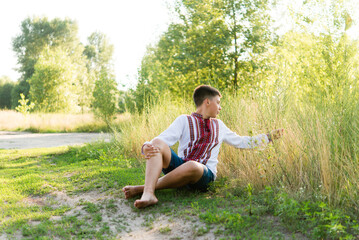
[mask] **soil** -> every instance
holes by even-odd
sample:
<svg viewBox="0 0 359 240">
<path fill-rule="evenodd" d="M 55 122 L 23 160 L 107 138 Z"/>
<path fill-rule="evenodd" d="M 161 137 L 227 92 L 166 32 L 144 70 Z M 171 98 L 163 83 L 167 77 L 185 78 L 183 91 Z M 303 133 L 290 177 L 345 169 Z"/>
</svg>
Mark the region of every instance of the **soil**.
<svg viewBox="0 0 359 240">
<path fill-rule="evenodd" d="M 148 220 L 149 214 L 142 214 L 132 206 L 135 199 L 125 200 L 121 190 L 110 196 L 103 193 L 95 192 L 88 192 L 70 196 L 65 192 L 55 190 L 55 191 L 43 197 L 29 197 L 23 200 L 24 204 L 42 206 L 50 205 L 56 207 L 63 205 L 69 206 L 71 210 L 65 213 L 65 216 L 80 216 L 85 218 L 89 215 L 84 206 L 84 202 L 90 202 L 100 206 L 104 206 L 100 211 L 102 218 L 102 222 L 106 222 L 117 239 L 125 240 L 136 239 L 154 239 L 158 240 L 171 239 L 190 239 L 208 240 L 217 239 L 222 236 L 214 235 L 214 230 L 199 234 L 196 233 L 196 229 L 206 229 L 205 224 L 196 219 L 187 220 L 179 218 L 174 218 L 170 215 L 166 214 L 158 214 L 150 215 L 153 219 L 149 222 Z M 110 134 L 88 133 L 66 133 L 44 134 L 37 134 L 25 132 L 0 132 L 0 149 L 18 149 L 37 148 L 52 147 L 81 144 L 98 140 L 110 141 Z M 63 216 L 53 216 L 49 219 L 55 222 L 61 220 Z M 21 232 L 19 231 L 11 237 L 17 239 L 22 237 Z M 113 208 L 109 209 L 105 205 L 111 200 Z M 7 239 L 7 234 L 1 234 L 0 239 Z M 36 225 L 41 222 L 33 220 L 30 224 Z M 288 233 L 284 239 L 291 239 L 292 235 Z M 298 239 L 306 239 L 300 233 Z M 271 222 L 276 222 L 276 219 L 270 219 Z"/>
</svg>

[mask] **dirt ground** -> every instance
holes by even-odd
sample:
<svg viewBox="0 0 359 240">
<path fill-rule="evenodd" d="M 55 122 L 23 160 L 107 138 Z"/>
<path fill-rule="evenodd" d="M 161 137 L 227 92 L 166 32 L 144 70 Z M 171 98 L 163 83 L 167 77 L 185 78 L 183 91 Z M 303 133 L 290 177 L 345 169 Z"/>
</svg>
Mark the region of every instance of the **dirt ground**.
<svg viewBox="0 0 359 240">
<path fill-rule="evenodd" d="M 62 205 L 70 206 L 71 210 L 64 214 L 67 216 L 79 216 L 86 218 L 89 214 L 85 209 L 83 203 L 88 202 L 101 206 L 105 206 L 110 200 L 115 206 L 110 210 L 105 207 L 101 209 L 102 222 L 106 222 L 110 228 L 116 239 L 151 239 L 161 240 L 168 239 L 190 239 L 208 240 L 217 239 L 222 236 L 214 235 L 215 228 L 201 234 L 196 233 L 196 229 L 207 227 L 197 219 L 188 220 L 173 217 L 166 214 L 156 214 L 152 216 L 151 225 L 148 224 L 147 214 L 141 214 L 132 207 L 134 199 L 129 200 L 125 200 L 121 190 L 110 196 L 103 193 L 95 192 L 89 192 L 70 196 L 65 192 L 55 190 L 46 196 L 40 197 L 29 197 L 23 200 L 25 204 L 42 206 L 47 205 L 54 205 L 58 207 Z M 24 132 L 0 132 L 0 149 L 16 149 L 39 148 L 81 144 L 98 140 L 110 141 L 110 134 L 88 133 L 67 133 L 45 134 L 36 134 Z M 53 216 L 49 219 L 55 222 L 61 220 L 63 216 Z M 21 239 L 22 235 L 20 231 L 10 238 Z M 9 238 L 6 234 L 0 234 L 0 240 Z M 38 224 L 41 222 L 33 221 L 29 224 Z M 291 239 L 289 234 L 285 239 Z M 297 239 L 304 239 L 300 237 Z"/>
<path fill-rule="evenodd" d="M 80 215 L 86 217 L 88 214 L 81 203 L 85 202 L 89 202 L 101 205 L 112 199 L 116 205 L 115 212 L 104 209 L 101 212 L 103 221 L 108 223 L 112 232 L 116 234 L 116 239 L 159 239 L 200 239 L 204 240 L 215 239 L 215 236 L 211 231 L 201 236 L 195 236 L 194 232 L 193 223 L 178 219 L 172 219 L 171 216 L 161 215 L 156 217 L 150 227 L 145 225 L 146 220 L 143 214 L 138 214 L 131 206 L 134 200 L 129 201 L 122 198 L 111 197 L 97 192 L 93 192 L 85 193 L 74 196 L 69 196 L 64 192 L 56 191 L 44 197 L 26 198 L 24 203 L 30 205 L 46 205 L 50 204 L 70 206 L 72 209 L 64 215 Z M 110 141 L 110 134 L 88 133 L 52 133 L 40 134 L 25 132 L 8 132 L 0 131 L 0 149 L 24 149 L 65 146 L 70 145 L 77 145 L 99 140 Z M 56 221 L 61 220 L 61 216 L 54 216 L 49 220 Z M 0 239 L 7 239 L 7 234 L 1 234 Z M 23 238 L 19 231 L 14 238 Z M 34 221 L 31 224 L 37 225 L 39 222 Z M 205 224 L 197 223 L 203 226 Z M 121 195 L 122 191 L 117 194 Z"/>
<path fill-rule="evenodd" d="M 114 206 L 112 209 L 102 208 L 100 212 L 102 219 L 102 223 L 107 223 L 116 239 L 125 240 L 139 239 L 160 240 L 174 239 L 203 240 L 213 240 L 217 238 L 212 231 L 197 237 L 193 226 L 193 222 L 180 219 L 174 219 L 167 215 L 161 214 L 153 215 L 152 223 L 148 226 L 148 220 L 146 220 L 146 214 L 141 214 L 132 207 L 133 199 L 127 201 L 121 197 L 110 196 L 95 191 L 79 194 L 75 196 L 68 196 L 65 192 L 55 191 L 46 196 L 40 197 L 28 197 L 22 201 L 27 205 L 34 205 L 41 206 L 50 205 L 54 207 L 59 207 L 63 205 L 71 207 L 71 210 L 65 213 L 65 216 L 80 216 L 84 219 L 90 215 L 85 209 L 84 203 L 89 202 L 93 203 L 99 206 L 105 206 L 111 199 Z M 53 216 L 49 219 L 55 223 L 59 221 L 63 218 L 60 216 Z M 19 230 L 12 238 L 19 239 L 24 238 Z M 6 234 L 1 234 L 0 239 L 9 239 Z M 35 225 L 39 224 L 39 221 L 31 221 L 30 224 Z M 198 227 L 205 226 L 204 223 L 196 222 Z M 117 196 L 122 193 L 118 192 Z"/>
<path fill-rule="evenodd" d="M 42 134 L 25 132 L 10 132 L 0 131 L 0 149 L 22 149 L 39 148 L 54 147 L 75 145 L 79 145 L 90 142 L 100 140 L 109 141 L 111 137 L 110 134 L 104 133 L 46 133 Z"/>
</svg>

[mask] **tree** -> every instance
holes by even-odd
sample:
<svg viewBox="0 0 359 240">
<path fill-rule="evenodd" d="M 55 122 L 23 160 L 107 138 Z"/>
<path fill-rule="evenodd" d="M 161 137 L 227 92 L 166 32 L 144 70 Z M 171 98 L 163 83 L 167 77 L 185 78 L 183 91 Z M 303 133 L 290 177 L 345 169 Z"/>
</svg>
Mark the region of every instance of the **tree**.
<svg viewBox="0 0 359 240">
<path fill-rule="evenodd" d="M 140 111 L 144 102 L 155 101 L 162 94 L 168 92 L 181 98 L 200 84 L 209 84 L 221 90 L 227 89 L 236 90 L 240 87 L 255 88 L 259 82 L 263 81 L 262 73 L 266 66 L 267 62 L 263 55 L 270 47 L 274 37 L 269 30 L 268 0 L 179 0 L 174 10 L 177 20 L 171 24 L 155 46 L 150 46 L 142 60 L 139 76 L 139 82 L 134 93 L 137 107 Z"/>
<path fill-rule="evenodd" d="M 46 47 L 40 55 L 35 67 L 35 71 L 29 82 L 30 86 L 30 93 L 31 101 L 35 103 L 36 110 L 47 112 L 79 112 L 78 99 L 78 90 L 80 89 L 78 77 L 79 73 L 76 65 L 62 48 L 52 48 Z"/>
<path fill-rule="evenodd" d="M 101 71 L 105 70 L 109 72 L 113 71 L 113 64 L 112 62 L 114 47 L 109 41 L 105 34 L 98 32 L 93 32 L 88 38 L 88 44 L 86 45 L 83 53 L 88 58 L 87 67 L 89 72 L 93 70 L 96 74 L 100 74 Z"/>
<path fill-rule="evenodd" d="M 107 125 L 110 125 L 116 112 L 118 108 L 118 96 L 119 94 L 116 81 L 113 76 L 103 69 L 100 73 L 100 76 L 95 83 L 95 88 L 93 94 L 94 97 L 93 106 L 95 113 L 97 116 L 104 120 Z"/>
<path fill-rule="evenodd" d="M 87 64 L 86 64 L 89 75 L 91 76 L 94 83 L 93 95 L 92 103 L 95 114 L 104 120 L 109 125 L 118 109 L 118 101 L 119 93 L 117 89 L 117 84 L 113 72 L 114 72 L 112 59 L 113 55 L 114 47 L 109 41 L 105 34 L 98 32 L 94 32 L 88 38 L 88 44 L 86 45 L 83 53 L 87 59 Z"/>
<path fill-rule="evenodd" d="M 233 62 L 232 67 L 232 81 L 231 86 L 235 91 L 239 87 L 243 87 L 247 85 L 252 85 L 263 79 L 256 79 L 257 72 L 263 70 L 265 63 L 261 57 L 270 47 L 274 37 L 272 33 L 269 29 L 270 18 L 268 12 L 268 0 L 255 0 L 251 1 L 247 0 L 223 0 L 223 8 L 225 12 L 227 22 L 232 41 L 231 42 L 231 50 L 228 55 L 229 59 Z"/>
<path fill-rule="evenodd" d="M 142 61 L 139 73 L 139 83 L 136 89 L 136 99 L 137 106 L 140 112 L 144 102 L 151 101 L 155 101 L 161 95 L 168 91 L 180 98 L 199 84 L 210 84 L 224 90 L 227 86 L 229 71 L 227 52 L 230 46 L 230 37 L 228 29 L 226 25 L 224 13 L 222 9 L 218 7 L 220 1 L 200 0 L 202 1 L 180 1 L 175 9 L 178 21 L 171 24 L 168 29 L 161 37 L 158 43 L 154 46 L 148 48 L 147 52 Z"/>
<path fill-rule="evenodd" d="M 11 79 L 10 78 L 6 76 L 2 76 L 1 78 L 0 76 L 0 109 L 11 109 L 11 93 L 15 85 L 15 83 L 11 81 Z"/>
<path fill-rule="evenodd" d="M 113 71 L 114 72 L 112 59 L 113 57 L 114 45 L 110 44 L 108 39 L 105 34 L 98 32 L 93 32 L 88 38 L 88 43 L 84 49 L 83 54 L 86 58 L 86 64 L 87 70 L 89 77 L 88 85 L 84 86 L 88 89 L 88 91 L 93 93 L 93 94 L 82 95 L 83 101 L 94 102 L 98 100 L 92 98 L 96 96 L 101 97 L 94 93 L 95 90 L 95 86 L 103 85 L 105 80 L 102 78 L 107 78 L 111 76 L 110 78 L 114 77 Z M 97 115 L 98 110 L 93 109 Z M 96 89 L 97 93 L 100 89 Z M 97 107 L 100 105 L 96 105 Z"/>
<path fill-rule="evenodd" d="M 26 18 L 21 24 L 21 33 L 13 39 L 13 49 L 16 53 L 18 65 L 20 66 L 18 70 L 21 74 L 20 82 L 14 91 L 13 97 L 13 103 L 17 104 L 20 93 L 24 93 L 27 98 L 30 87 L 28 80 L 31 78 L 35 71 L 35 64 L 37 63 L 38 59 L 45 47 L 57 47 L 61 46 L 68 53 L 78 52 L 81 45 L 77 36 L 78 30 L 77 24 L 75 21 L 68 19 L 63 20 L 56 18 L 50 21 L 45 17 L 43 18 L 36 17 L 32 18 Z"/>
<path fill-rule="evenodd" d="M 23 95 L 21 92 L 20 96 L 19 105 L 15 108 L 16 110 L 17 111 L 21 113 L 26 116 L 28 115 L 31 109 L 33 109 L 35 104 L 32 102 L 33 103 L 29 104 L 29 99 L 25 99 L 24 93 Z"/>
</svg>

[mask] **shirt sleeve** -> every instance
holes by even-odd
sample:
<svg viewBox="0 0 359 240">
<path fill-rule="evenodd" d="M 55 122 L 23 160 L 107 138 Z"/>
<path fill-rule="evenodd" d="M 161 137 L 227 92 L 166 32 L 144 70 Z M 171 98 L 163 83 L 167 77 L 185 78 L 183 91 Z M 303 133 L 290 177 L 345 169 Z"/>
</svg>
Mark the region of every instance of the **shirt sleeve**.
<svg viewBox="0 0 359 240">
<path fill-rule="evenodd" d="M 172 146 L 178 141 L 179 141 L 182 135 L 184 127 L 185 127 L 185 115 L 180 115 L 182 116 L 177 117 L 171 125 L 164 131 L 158 136 L 154 138 L 151 142 L 145 142 L 144 144 L 152 143 L 153 140 L 157 138 L 163 140 L 168 146 Z"/>
<path fill-rule="evenodd" d="M 236 134 L 236 133 L 232 131 L 222 122 L 223 131 L 224 137 L 223 135 L 223 140 L 224 142 L 237 148 L 246 149 L 250 149 L 257 148 L 269 143 L 269 140 L 266 134 L 261 134 L 254 136 L 240 136 Z"/>
</svg>

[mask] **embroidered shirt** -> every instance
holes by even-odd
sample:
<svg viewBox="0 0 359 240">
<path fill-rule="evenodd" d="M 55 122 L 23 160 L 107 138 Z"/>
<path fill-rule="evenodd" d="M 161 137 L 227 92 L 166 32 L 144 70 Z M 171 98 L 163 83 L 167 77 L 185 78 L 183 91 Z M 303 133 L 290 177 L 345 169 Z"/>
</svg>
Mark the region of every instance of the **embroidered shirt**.
<svg viewBox="0 0 359 240">
<path fill-rule="evenodd" d="M 191 115 L 181 115 L 163 132 L 158 136 L 156 138 L 160 139 L 170 146 L 173 146 L 179 140 L 178 152 L 178 156 L 185 161 L 189 161 L 191 160 L 199 162 L 207 166 L 216 177 L 217 173 L 217 167 L 219 150 L 222 143 L 223 142 L 227 143 L 237 148 L 242 148 L 246 149 L 251 148 L 256 148 L 269 142 L 268 138 L 266 134 L 260 134 L 252 137 L 248 136 L 239 136 L 228 128 L 221 120 L 213 118 L 207 119 L 203 119 L 202 115 L 193 112 Z M 151 142 L 147 142 L 143 144 L 151 143 L 153 140 Z"/>
</svg>

